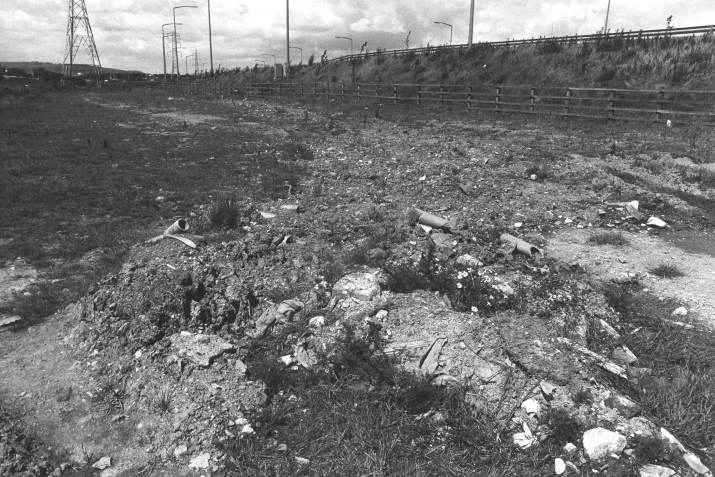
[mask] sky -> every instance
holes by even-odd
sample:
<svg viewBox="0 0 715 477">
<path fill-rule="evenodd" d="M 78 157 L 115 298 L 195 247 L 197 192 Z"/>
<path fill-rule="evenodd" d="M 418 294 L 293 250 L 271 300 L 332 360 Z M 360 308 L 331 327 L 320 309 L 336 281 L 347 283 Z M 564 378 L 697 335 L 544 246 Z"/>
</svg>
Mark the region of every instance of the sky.
<svg viewBox="0 0 715 477">
<path fill-rule="evenodd" d="M 198 7 L 176 9 L 177 30 L 180 42 L 180 72 L 185 70 L 187 56 L 197 54 L 200 69 L 209 67 L 208 5 L 210 1 L 214 67 L 231 68 L 255 64 L 258 59 L 272 64 L 274 53 L 278 62 L 285 62 L 286 32 L 286 0 L 124 0 L 84 0 L 102 66 L 156 73 L 163 71 L 162 50 L 162 24 L 172 22 L 172 7 L 180 5 L 194 5 Z M 304 63 L 312 53 L 317 60 L 326 49 L 330 58 L 350 53 L 350 42 L 334 36 L 352 37 L 355 51 L 366 41 L 368 50 L 403 48 L 409 31 L 409 47 L 446 44 L 450 41 L 450 28 L 433 22 L 444 22 L 453 25 L 453 43 L 467 43 L 470 0 L 290 0 L 290 27 L 291 45 L 301 47 Z M 608 0 L 574 0 L 552 1 L 522 0 L 476 0 L 474 41 L 503 40 L 555 35 L 595 33 L 603 29 Z M 0 7 L 0 61 L 37 61 L 62 63 L 65 49 L 69 0 L 2 0 Z M 672 26 L 679 27 L 715 24 L 715 0 L 611 0 L 609 30 L 665 28 L 667 16 L 673 15 Z M 76 63 L 90 63 L 86 50 L 80 50 Z M 300 62 L 300 50 L 291 49 L 291 63 Z M 167 53 L 168 69 L 172 62 Z"/>
</svg>

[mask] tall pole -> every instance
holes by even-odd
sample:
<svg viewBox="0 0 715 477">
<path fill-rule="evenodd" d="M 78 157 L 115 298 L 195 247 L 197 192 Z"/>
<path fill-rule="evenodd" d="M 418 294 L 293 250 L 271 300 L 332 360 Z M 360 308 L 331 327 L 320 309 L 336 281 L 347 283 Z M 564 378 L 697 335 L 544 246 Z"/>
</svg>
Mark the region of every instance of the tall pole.
<svg viewBox="0 0 715 477">
<path fill-rule="evenodd" d="M 177 44 L 176 20 L 176 9 L 183 8 L 198 8 L 197 6 L 185 5 L 182 5 L 173 7 L 173 16 L 174 36 L 173 40 L 177 72 L 177 82 L 180 76 L 179 67 L 178 45 Z"/>
<path fill-rule="evenodd" d="M 469 26 L 468 43 L 470 49 L 472 47 L 473 39 L 474 16 L 475 4 L 475 0 L 471 0 Z"/>
<path fill-rule="evenodd" d="M 287 79 L 289 77 L 290 61 L 290 49 L 289 26 L 289 0 L 286 0 L 286 66 L 284 74 Z"/>
<path fill-rule="evenodd" d="M 210 55 L 210 75 L 213 76 L 214 74 L 213 60 L 212 45 L 212 36 L 211 21 L 210 4 L 210 0 L 207 0 L 208 8 L 208 19 L 209 33 Z"/>
<path fill-rule="evenodd" d="M 166 59 L 165 48 L 165 40 L 166 34 L 164 28 L 166 26 L 172 25 L 172 23 L 165 23 L 167 24 L 162 24 L 162 43 L 163 57 L 164 79 L 165 83 L 167 79 L 166 77 L 167 75 Z M 177 25 L 181 25 L 180 23 Z M 173 57 L 172 60 L 173 62 Z"/>
<path fill-rule="evenodd" d="M 438 21 L 433 22 L 436 24 L 439 24 L 447 26 L 450 28 L 450 41 L 449 43 L 451 46 L 452 42 L 452 34 L 453 28 L 451 24 L 444 22 Z"/>
<path fill-rule="evenodd" d="M 606 15 L 604 30 L 604 35 L 607 35 L 608 33 L 608 24 L 610 9 L 610 0 L 608 0 L 607 10 Z"/>
<path fill-rule="evenodd" d="M 335 36 L 336 39 L 345 39 L 350 41 L 350 54 L 352 57 L 353 53 L 353 39 L 349 37 L 341 36 Z"/>
</svg>

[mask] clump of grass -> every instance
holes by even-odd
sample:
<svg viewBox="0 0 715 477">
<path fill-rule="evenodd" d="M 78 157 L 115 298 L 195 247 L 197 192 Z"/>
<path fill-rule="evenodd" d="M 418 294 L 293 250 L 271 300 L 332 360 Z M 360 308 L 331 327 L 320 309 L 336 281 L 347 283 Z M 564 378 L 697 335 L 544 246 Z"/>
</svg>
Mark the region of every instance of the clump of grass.
<svg viewBox="0 0 715 477">
<path fill-rule="evenodd" d="M 569 442 L 573 443 L 578 442 L 581 434 L 582 426 L 568 411 L 562 408 L 554 408 L 543 418 L 551 430 L 551 436 L 559 445 L 563 445 Z"/>
<path fill-rule="evenodd" d="M 574 403 L 579 404 L 585 404 L 589 405 L 594 402 L 594 398 L 591 392 L 587 389 L 580 389 L 574 394 L 573 399 Z"/>
<path fill-rule="evenodd" d="M 659 277 L 664 278 L 675 278 L 684 276 L 684 273 L 675 265 L 668 263 L 663 263 L 649 270 L 650 273 Z"/>
<path fill-rule="evenodd" d="M 234 198 L 226 196 L 220 196 L 213 205 L 210 211 L 209 218 L 211 224 L 214 228 L 221 229 L 234 229 L 238 226 L 240 213 L 237 201 Z"/>
<path fill-rule="evenodd" d="M 535 175 L 537 180 L 542 180 L 550 177 L 553 173 L 552 169 L 549 165 L 543 164 L 533 164 L 527 168 L 525 172 L 526 177 L 529 178 L 533 175 Z"/>
<path fill-rule="evenodd" d="M 158 393 L 154 400 L 154 405 L 159 412 L 163 414 L 169 412 L 171 408 L 172 400 L 173 395 L 170 389 L 164 388 Z"/>
<path fill-rule="evenodd" d="M 613 232 L 611 231 L 602 231 L 593 233 L 587 240 L 587 244 L 598 245 L 606 245 L 623 246 L 629 244 L 629 241 L 622 232 L 618 231 Z"/>
</svg>

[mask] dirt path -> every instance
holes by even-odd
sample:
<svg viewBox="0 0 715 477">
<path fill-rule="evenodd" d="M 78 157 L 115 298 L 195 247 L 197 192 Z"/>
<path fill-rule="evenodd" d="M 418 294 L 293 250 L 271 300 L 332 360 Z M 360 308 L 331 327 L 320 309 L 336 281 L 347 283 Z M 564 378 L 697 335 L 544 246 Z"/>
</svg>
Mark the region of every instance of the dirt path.
<svg viewBox="0 0 715 477">
<path fill-rule="evenodd" d="M 690 252 L 676 246 L 677 238 L 673 237 L 669 240 L 643 233 L 624 233 L 630 243 L 624 246 L 601 245 L 597 246 L 585 243 L 593 231 L 584 229 L 569 229 L 558 232 L 548 243 L 548 255 L 568 263 L 576 263 L 586 268 L 589 273 L 604 280 L 619 279 L 629 275 L 640 277 L 644 285 L 657 296 L 682 301 L 689 310 L 689 317 L 715 328 L 715 256 Z M 671 264 L 677 266 L 685 276 L 673 278 L 660 278 L 651 274 L 649 270 L 661 264 Z M 704 251 L 709 243 L 710 252 L 715 251 L 715 240 L 709 235 L 703 235 L 698 239 L 691 236 L 687 237 L 690 242 L 699 241 L 702 245 Z"/>
</svg>

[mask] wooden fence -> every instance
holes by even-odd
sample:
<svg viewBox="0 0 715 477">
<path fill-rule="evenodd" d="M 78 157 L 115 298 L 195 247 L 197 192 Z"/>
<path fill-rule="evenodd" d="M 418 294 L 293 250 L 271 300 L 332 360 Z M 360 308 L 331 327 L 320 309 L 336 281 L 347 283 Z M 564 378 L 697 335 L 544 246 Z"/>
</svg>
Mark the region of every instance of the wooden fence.
<svg viewBox="0 0 715 477">
<path fill-rule="evenodd" d="M 205 83 L 192 83 L 184 86 L 184 92 L 189 94 L 220 95 L 236 95 L 250 97 L 279 97 L 299 99 L 321 99 L 356 104 L 403 104 L 421 106 L 436 105 L 443 108 L 457 108 L 476 111 L 481 111 L 629 121 L 663 122 L 669 119 L 673 121 L 711 125 L 715 125 L 715 91 L 679 90 L 643 90 L 602 88 L 501 86 L 489 87 L 482 85 L 455 84 L 359 83 L 352 84 L 317 82 L 313 83 L 261 83 L 236 85 L 228 89 L 226 85 L 209 86 Z"/>
</svg>

